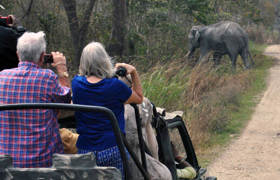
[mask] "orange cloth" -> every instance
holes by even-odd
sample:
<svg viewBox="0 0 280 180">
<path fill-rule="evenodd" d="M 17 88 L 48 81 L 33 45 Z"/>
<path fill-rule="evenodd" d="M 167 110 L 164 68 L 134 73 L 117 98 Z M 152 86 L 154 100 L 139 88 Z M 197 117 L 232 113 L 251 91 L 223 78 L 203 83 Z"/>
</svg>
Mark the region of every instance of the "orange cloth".
<svg viewBox="0 0 280 180">
<path fill-rule="evenodd" d="M 59 130 L 63 145 L 64 149 L 64 153 L 69 154 L 75 154 L 79 151 L 78 150 L 76 146 L 76 144 L 79 134 L 74 133 L 69 130 L 65 128 L 63 128 Z"/>
</svg>

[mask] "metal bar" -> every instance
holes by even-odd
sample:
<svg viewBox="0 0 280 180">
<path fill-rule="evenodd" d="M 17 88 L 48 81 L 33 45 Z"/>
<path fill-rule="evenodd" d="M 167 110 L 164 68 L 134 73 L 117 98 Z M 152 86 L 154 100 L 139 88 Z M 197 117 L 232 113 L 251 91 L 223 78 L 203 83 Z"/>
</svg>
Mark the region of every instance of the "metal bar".
<svg viewBox="0 0 280 180">
<path fill-rule="evenodd" d="M 150 179 L 149 176 L 149 174 L 147 172 L 142 166 L 136 155 L 132 150 L 127 141 L 125 138 L 123 138 L 125 146 L 126 146 L 126 148 L 134 161 L 136 165 L 142 174 L 145 179 Z"/>
<path fill-rule="evenodd" d="M 186 159 L 197 171 L 198 172 L 200 168 L 199 164 L 198 163 L 196 153 L 195 153 L 193 145 L 191 139 L 189 135 L 186 127 L 181 117 L 178 116 L 172 119 L 168 120 L 166 120 L 168 127 L 177 128 L 179 132 L 181 139 L 184 145 L 185 150 L 187 155 L 187 159 Z"/>
<path fill-rule="evenodd" d="M 173 123 L 168 123 L 167 125 L 169 129 L 177 128 L 177 127 L 181 125 L 181 122 L 171 122 Z"/>
<path fill-rule="evenodd" d="M 128 164 L 123 141 L 122 134 L 118 125 L 118 122 L 114 114 L 110 109 L 103 107 L 96 106 L 82 105 L 74 104 L 54 103 L 24 103 L 20 104 L 1 104 L 0 107 L 0 111 L 3 110 L 8 110 L 29 109 L 65 109 L 77 111 L 85 111 L 102 112 L 106 114 L 111 122 L 116 139 L 123 163 L 125 179 L 127 180 L 128 179 L 127 172 L 128 168 Z"/>
<path fill-rule="evenodd" d="M 141 123 L 141 119 L 138 106 L 136 104 L 132 104 L 130 105 L 134 108 L 135 112 L 136 120 L 137 127 L 138 137 L 140 149 L 141 155 L 142 164 L 144 169 L 147 171 L 147 166 L 145 152 L 144 141 L 142 133 Z"/>
</svg>

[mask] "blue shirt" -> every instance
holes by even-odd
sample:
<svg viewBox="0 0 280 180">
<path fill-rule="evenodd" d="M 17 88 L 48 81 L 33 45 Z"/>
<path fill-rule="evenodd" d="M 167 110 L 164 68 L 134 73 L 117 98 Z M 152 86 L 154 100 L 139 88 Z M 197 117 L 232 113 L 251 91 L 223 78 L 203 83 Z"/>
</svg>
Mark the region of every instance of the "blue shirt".
<svg viewBox="0 0 280 180">
<path fill-rule="evenodd" d="M 124 104 L 132 94 L 132 90 L 124 83 L 116 78 L 106 78 L 96 83 L 92 83 L 88 82 L 85 76 L 75 76 L 72 82 L 72 89 L 73 95 L 72 99 L 74 104 L 101 106 L 108 108 L 113 111 L 118 121 L 119 126 L 122 132 L 125 133 L 124 108 Z M 77 143 L 77 148 L 82 149 L 97 151 L 103 150 L 117 145 L 116 140 L 110 120 L 107 117 L 104 113 L 80 112 L 76 112 L 75 116 L 77 121 L 77 132 L 80 134 Z"/>
</svg>

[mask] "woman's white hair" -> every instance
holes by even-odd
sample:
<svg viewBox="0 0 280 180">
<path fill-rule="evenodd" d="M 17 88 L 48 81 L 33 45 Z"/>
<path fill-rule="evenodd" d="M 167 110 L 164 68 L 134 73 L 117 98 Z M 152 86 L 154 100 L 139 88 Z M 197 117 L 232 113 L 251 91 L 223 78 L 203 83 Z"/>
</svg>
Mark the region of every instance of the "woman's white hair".
<svg viewBox="0 0 280 180">
<path fill-rule="evenodd" d="M 41 54 L 46 51 L 46 48 L 45 33 L 41 31 L 36 33 L 32 32 L 26 32 L 18 39 L 17 46 L 17 51 L 20 61 L 28 61 L 38 63 L 40 58 Z"/>
<path fill-rule="evenodd" d="M 105 50 L 102 44 L 98 42 L 91 42 L 83 49 L 80 61 L 79 71 L 80 75 L 86 76 L 90 76 L 92 75 L 102 79 L 107 78 L 109 78 L 113 76 L 113 66 L 111 60 L 111 59 Z"/>
</svg>

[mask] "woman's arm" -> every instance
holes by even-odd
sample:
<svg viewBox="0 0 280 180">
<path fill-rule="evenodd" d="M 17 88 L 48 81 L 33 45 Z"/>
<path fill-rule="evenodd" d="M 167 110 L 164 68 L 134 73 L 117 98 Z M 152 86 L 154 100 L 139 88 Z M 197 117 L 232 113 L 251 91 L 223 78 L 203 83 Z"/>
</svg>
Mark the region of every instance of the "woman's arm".
<svg viewBox="0 0 280 180">
<path fill-rule="evenodd" d="M 132 103 L 141 104 L 143 101 L 143 94 L 140 79 L 136 69 L 134 66 L 124 63 L 117 63 L 116 66 L 116 68 L 120 67 L 124 67 L 127 71 L 127 74 L 130 74 L 132 81 L 132 94 L 126 102 L 126 104 Z"/>
</svg>

